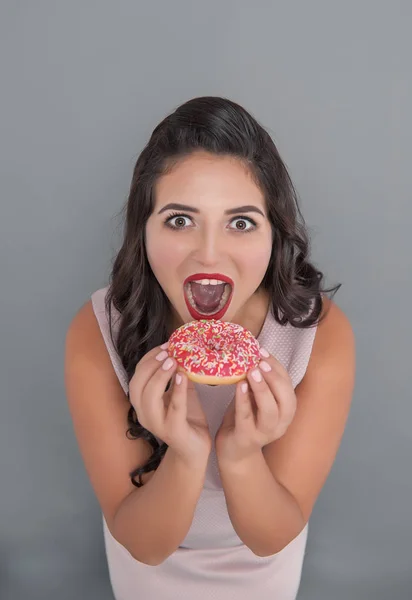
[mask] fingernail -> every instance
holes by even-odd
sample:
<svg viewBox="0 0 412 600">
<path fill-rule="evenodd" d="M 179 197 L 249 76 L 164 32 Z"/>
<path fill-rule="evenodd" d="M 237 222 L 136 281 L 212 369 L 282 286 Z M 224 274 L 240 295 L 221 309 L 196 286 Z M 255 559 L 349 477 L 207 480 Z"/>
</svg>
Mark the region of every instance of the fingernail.
<svg viewBox="0 0 412 600">
<path fill-rule="evenodd" d="M 247 383 L 242 383 L 241 386 L 241 391 L 245 394 L 247 393 L 248 387 Z"/>
<path fill-rule="evenodd" d="M 166 351 L 162 351 L 156 356 L 156 360 L 161 361 L 167 358 L 168 357 L 168 353 Z"/>
<path fill-rule="evenodd" d="M 268 358 L 270 355 L 268 351 L 264 348 L 260 348 L 260 352 L 261 356 L 264 356 L 262 357 Z"/>
<path fill-rule="evenodd" d="M 173 361 L 170 357 L 163 363 L 162 368 L 164 371 L 169 370 L 173 365 Z"/>
<path fill-rule="evenodd" d="M 252 371 L 251 375 L 253 379 L 257 382 L 261 382 L 262 380 L 262 375 L 259 370 L 256 369 Z"/>
<path fill-rule="evenodd" d="M 271 371 L 272 370 L 270 365 L 265 361 L 261 361 L 259 364 L 259 367 L 262 371 L 267 372 Z"/>
<path fill-rule="evenodd" d="M 160 346 L 161 349 L 166 350 L 168 348 L 169 344 L 168 340 L 167 342 L 166 342 Z"/>
<path fill-rule="evenodd" d="M 175 380 L 177 385 L 181 385 L 180 384 L 182 380 L 182 376 L 180 374 L 176 374 L 176 376 Z"/>
</svg>

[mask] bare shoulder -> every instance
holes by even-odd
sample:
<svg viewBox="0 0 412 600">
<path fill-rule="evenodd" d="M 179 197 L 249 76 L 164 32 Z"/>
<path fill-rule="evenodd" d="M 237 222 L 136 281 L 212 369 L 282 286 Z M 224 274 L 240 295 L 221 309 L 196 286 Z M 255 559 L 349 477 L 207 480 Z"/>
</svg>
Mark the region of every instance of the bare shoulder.
<svg viewBox="0 0 412 600">
<path fill-rule="evenodd" d="M 326 363 L 333 364 L 338 364 L 345 356 L 347 361 L 353 361 L 355 354 L 355 337 L 353 329 L 349 319 L 343 310 L 332 300 L 323 295 L 323 303 L 320 322 L 318 324 L 308 368 L 308 373 Z"/>
<path fill-rule="evenodd" d="M 68 327 L 66 335 L 66 345 L 76 344 L 78 340 L 83 341 L 87 341 L 98 345 L 98 324 L 93 309 L 92 301 L 88 300 L 85 304 L 80 307 L 72 319 Z"/>
<path fill-rule="evenodd" d="M 349 319 L 343 310 L 339 307 L 337 303 L 332 300 L 325 295 L 323 295 L 322 298 L 323 302 L 322 311 L 322 316 L 324 316 L 324 320 L 318 326 L 325 326 L 326 323 L 330 326 L 342 326 L 348 329 L 352 329 Z"/>
<path fill-rule="evenodd" d="M 324 297 L 321 317 L 325 315 L 317 326 L 312 349 L 305 374 L 295 389 L 297 404 L 296 412 L 292 422 L 284 436 L 264 448 L 264 454 L 274 477 L 295 497 L 307 522 L 318 496 L 330 472 L 341 442 L 350 408 L 355 380 L 355 339 L 353 330 L 348 318 L 340 307 L 328 298 Z"/>
<path fill-rule="evenodd" d="M 106 375 L 116 381 L 117 377 L 113 368 L 111 362 L 98 322 L 93 309 L 92 301 L 88 300 L 76 313 L 69 325 L 66 335 L 66 344 L 67 360 L 79 360 L 97 364 L 100 369 L 105 369 Z"/>
<path fill-rule="evenodd" d="M 67 400 L 79 449 L 89 478 L 104 515 L 109 528 L 112 529 L 115 515 L 122 501 L 132 492 L 136 490 L 130 480 L 130 473 L 145 462 L 152 453 L 149 444 L 143 439 L 129 439 L 126 434 L 128 427 L 127 415 L 130 408 L 130 403 L 116 375 L 90 300 L 77 311 L 69 325 L 66 336 L 65 355 L 65 386 Z"/>
</svg>

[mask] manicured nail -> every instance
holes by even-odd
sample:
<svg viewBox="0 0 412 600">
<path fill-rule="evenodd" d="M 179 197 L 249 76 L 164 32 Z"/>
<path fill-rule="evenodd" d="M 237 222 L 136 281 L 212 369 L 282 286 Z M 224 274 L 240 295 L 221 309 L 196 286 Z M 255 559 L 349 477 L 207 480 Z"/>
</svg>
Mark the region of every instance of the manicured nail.
<svg viewBox="0 0 412 600">
<path fill-rule="evenodd" d="M 272 370 L 270 365 L 265 361 L 261 361 L 259 364 L 259 367 L 262 371 L 267 372 L 271 371 Z"/>
<path fill-rule="evenodd" d="M 161 351 L 156 357 L 155 356 L 156 360 L 161 361 L 167 358 L 168 357 L 168 353 L 166 351 Z"/>
<path fill-rule="evenodd" d="M 269 352 L 265 349 L 264 348 L 260 348 L 260 352 L 261 356 L 266 357 L 264 358 L 268 358 L 270 356 Z"/>
<path fill-rule="evenodd" d="M 248 384 L 246 383 L 242 383 L 241 386 L 241 391 L 245 394 L 247 393 L 248 389 Z"/>
<path fill-rule="evenodd" d="M 168 340 L 167 342 L 166 342 L 160 346 L 161 349 L 166 350 L 168 348 L 169 344 Z"/>
<path fill-rule="evenodd" d="M 253 379 L 257 382 L 261 382 L 263 378 L 262 375 L 259 370 L 256 369 L 252 371 L 251 375 Z"/>
<path fill-rule="evenodd" d="M 169 370 L 173 365 L 173 359 L 169 357 L 163 364 L 162 367 L 163 370 Z"/>
<path fill-rule="evenodd" d="M 176 374 L 175 380 L 177 385 L 181 385 L 180 384 L 182 381 L 182 376 L 180 374 Z"/>
</svg>

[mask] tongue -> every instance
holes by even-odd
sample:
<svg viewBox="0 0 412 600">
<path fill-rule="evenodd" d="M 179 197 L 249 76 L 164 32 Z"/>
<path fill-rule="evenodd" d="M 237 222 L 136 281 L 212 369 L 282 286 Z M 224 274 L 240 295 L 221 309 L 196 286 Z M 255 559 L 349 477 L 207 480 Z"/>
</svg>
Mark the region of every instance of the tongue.
<svg viewBox="0 0 412 600">
<path fill-rule="evenodd" d="M 221 300 L 224 291 L 225 285 L 202 285 L 195 282 L 191 282 L 191 289 L 193 298 L 196 304 L 202 312 L 211 311 L 217 309 Z"/>
</svg>

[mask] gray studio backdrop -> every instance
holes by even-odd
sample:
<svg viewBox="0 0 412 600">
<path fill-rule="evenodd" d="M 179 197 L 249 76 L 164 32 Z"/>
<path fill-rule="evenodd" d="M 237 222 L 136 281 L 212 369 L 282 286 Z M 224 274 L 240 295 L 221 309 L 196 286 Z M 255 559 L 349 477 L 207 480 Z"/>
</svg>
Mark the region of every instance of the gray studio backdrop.
<svg viewBox="0 0 412 600">
<path fill-rule="evenodd" d="M 112 258 L 120 243 L 121 223 L 116 216 L 126 198 L 135 160 L 156 123 L 178 104 L 198 95 L 224 95 L 244 105 L 268 128 L 290 170 L 313 240 L 312 258 L 327 275 L 327 284 L 344 283 L 335 299 L 351 320 L 357 340 L 357 380 L 352 410 L 340 452 L 312 516 L 299 600 L 404 600 L 412 597 L 411 394 L 410 390 L 412 262 L 411 221 L 412 68 L 411 3 L 406 1 L 287 2 L 183 1 L 2 1 L 0 5 L 0 201 L 1 349 L 0 372 L 0 596 L 1 600 L 112 599 L 104 554 L 100 512 L 77 448 L 65 397 L 63 373 L 65 333 L 71 318 L 94 290 L 106 285 Z"/>
</svg>

